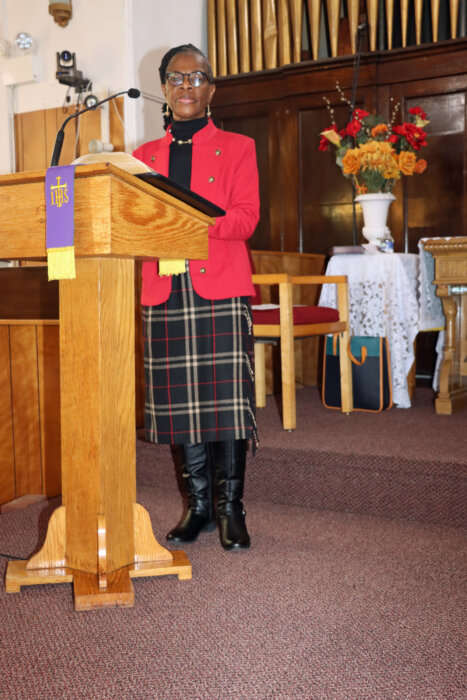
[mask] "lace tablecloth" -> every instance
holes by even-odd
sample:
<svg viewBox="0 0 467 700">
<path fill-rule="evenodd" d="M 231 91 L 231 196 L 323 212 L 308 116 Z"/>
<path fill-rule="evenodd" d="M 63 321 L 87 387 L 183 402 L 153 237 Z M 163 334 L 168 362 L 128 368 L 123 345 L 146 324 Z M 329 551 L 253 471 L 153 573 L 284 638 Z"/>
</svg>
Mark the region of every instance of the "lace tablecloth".
<svg viewBox="0 0 467 700">
<path fill-rule="evenodd" d="M 393 400 L 399 408 L 409 408 L 411 404 L 408 391 L 407 376 L 414 362 L 414 340 L 420 330 L 438 329 L 445 326 L 440 300 L 435 295 L 434 287 L 427 282 L 430 276 L 429 261 L 423 261 L 417 254 L 352 254 L 331 256 L 325 275 L 347 275 L 349 283 L 349 307 L 351 334 L 357 336 L 387 336 L 390 350 Z M 319 305 L 337 308 L 335 285 L 323 285 Z M 431 282 L 434 277 L 431 270 Z"/>
</svg>

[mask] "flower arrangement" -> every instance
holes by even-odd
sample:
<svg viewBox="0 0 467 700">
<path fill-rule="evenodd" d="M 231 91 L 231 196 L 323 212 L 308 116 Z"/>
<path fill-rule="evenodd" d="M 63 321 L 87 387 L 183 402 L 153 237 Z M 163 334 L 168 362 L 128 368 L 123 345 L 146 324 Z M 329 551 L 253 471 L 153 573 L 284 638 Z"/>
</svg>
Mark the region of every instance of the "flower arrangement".
<svg viewBox="0 0 467 700">
<path fill-rule="evenodd" d="M 361 109 L 353 109 L 351 118 L 343 130 L 339 130 L 334 120 L 334 113 L 328 99 L 324 97 L 333 120 L 331 126 L 321 132 L 319 151 L 327 151 L 330 144 L 336 148 L 336 162 L 345 176 L 352 179 L 358 194 L 385 192 L 390 192 L 395 182 L 403 175 L 422 174 L 428 165 L 425 160 L 416 156 L 420 148 L 427 145 L 424 127 L 429 124 L 426 113 L 419 107 L 409 108 L 409 120 L 399 125 L 395 124 L 398 106 L 393 109 L 391 120 L 388 124 L 382 117 L 371 114 Z M 350 105 L 337 84 L 341 100 Z"/>
</svg>

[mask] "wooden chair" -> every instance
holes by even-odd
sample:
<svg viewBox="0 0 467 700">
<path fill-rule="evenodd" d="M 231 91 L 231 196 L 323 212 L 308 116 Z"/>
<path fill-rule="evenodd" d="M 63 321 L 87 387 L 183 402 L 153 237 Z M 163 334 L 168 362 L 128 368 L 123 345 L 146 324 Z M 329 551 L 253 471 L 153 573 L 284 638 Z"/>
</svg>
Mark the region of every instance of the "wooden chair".
<svg viewBox="0 0 467 700">
<path fill-rule="evenodd" d="M 258 298 L 252 300 L 253 312 L 253 330 L 255 342 L 255 387 L 257 407 L 264 407 L 266 403 L 265 368 L 265 344 L 280 342 L 282 394 L 283 429 L 291 430 L 296 428 L 295 371 L 294 339 L 329 334 L 338 334 L 339 346 L 342 412 L 349 413 L 353 410 L 351 362 L 347 349 L 350 343 L 347 276 L 306 275 L 294 276 L 283 273 L 276 274 L 253 274 L 254 285 L 277 285 L 279 293 L 279 308 L 257 309 Z M 322 284 L 337 284 L 338 310 L 316 306 L 293 306 L 293 289 L 303 285 L 319 285 Z"/>
</svg>

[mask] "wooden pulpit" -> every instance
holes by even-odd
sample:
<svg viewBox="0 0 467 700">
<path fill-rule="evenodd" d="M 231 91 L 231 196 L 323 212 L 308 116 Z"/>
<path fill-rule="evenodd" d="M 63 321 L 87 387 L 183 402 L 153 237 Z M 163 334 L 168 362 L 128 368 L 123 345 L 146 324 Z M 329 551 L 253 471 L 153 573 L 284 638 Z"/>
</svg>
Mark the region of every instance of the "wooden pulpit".
<svg viewBox="0 0 467 700">
<path fill-rule="evenodd" d="M 436 293 L 441 299 L 446 322 L 446 336 L 439 380 L 439 392 L 435 402 L 436 413 L 448 415 L 467 406 L 467 237 L 424 238 L 423 248 L 431 253 L 435 261 L 435 277 Z"/>
<path fill-rule="evenodd" d="M 76 279 L 60 281 L 60 374 L 62 505 L 52 514 L 43 548 L 27 561 L 10 561 L 6 576 L 6 592 L 20 592 L 21 586 L 73 581 L 75 609 L 84 610 L 100 607 L 133 605 L 134 595 L 131 578 L 175 574 L 181 579 L 191 579 L 191 564 L 183 552 L 170 552 L 156 541 L 147 510 L 136 502 L 135 401 L 135 337 L 134 260 L 158 257 L 204 259 L 208 257 L 208 227 L 214 220 L 207 215 L 110 164 L 77 166 L 75 180 L 75 233 Z M 46 259 L 44 170 L 0 176 L 0 259 Z"/>
</svg>

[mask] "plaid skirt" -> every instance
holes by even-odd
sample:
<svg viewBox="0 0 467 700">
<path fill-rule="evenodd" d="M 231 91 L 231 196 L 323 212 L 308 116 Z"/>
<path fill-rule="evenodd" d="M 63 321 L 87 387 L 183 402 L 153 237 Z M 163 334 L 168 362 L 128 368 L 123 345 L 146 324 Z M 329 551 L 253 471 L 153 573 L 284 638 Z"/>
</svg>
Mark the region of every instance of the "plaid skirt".
<svg viewBox="0 0 467 700">
<path fill-rule="evenodd" d="M 173 277 L 171 295 L 167 301 L 157 306 L 143 306 L 144 361 L 146 386 L 145 417 L 145 435 L 149 441 L 168 444 L 177 444 L 239 439 L 251 439 L 255 450 L 257 443 L 254 390 L 254 350 L 251 311 L 248 297 L 213 300 L 201 298 L 193 289 L 190 276 L 188 272 Z"/>
</svg>

